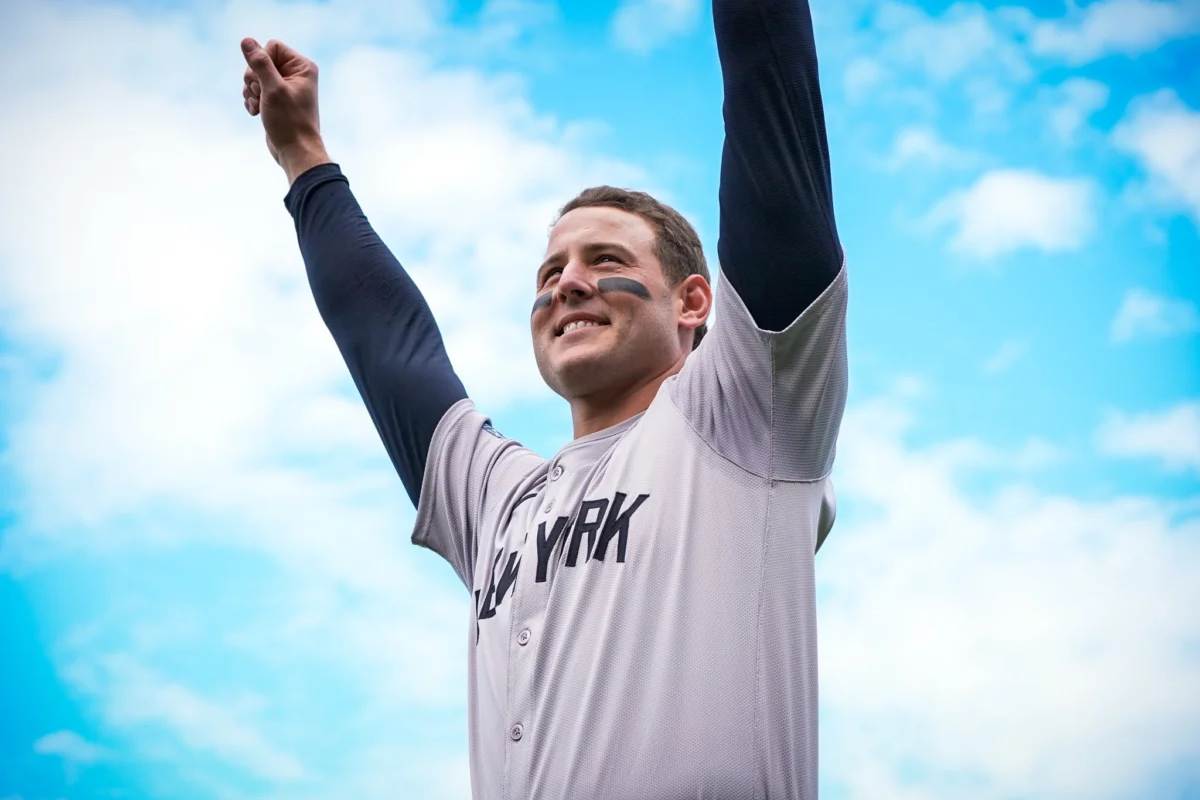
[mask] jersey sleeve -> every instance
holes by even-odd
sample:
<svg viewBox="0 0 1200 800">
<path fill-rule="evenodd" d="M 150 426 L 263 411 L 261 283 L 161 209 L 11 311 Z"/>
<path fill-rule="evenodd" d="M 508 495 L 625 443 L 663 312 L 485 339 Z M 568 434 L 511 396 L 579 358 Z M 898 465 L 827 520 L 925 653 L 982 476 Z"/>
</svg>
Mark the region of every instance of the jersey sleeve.
<svg viewBox="0 0 1200 800">
<path fill-rule="evenodd" d="M 754 474 L 779 480 L 814 481 L 829 475 L 845 401 L 847 385 L 845 326 L 847 283 L 844 259 L 834 223 L 827 142 L 810 11 L 806 0 L 713 0 L 713 15 L 723 79 L 725 137 L 721 169 L 718 254 L 721 270 L 713 329 L 688 359 L 671 389 L 674 400 L 694 429 L 718 452 Z"/>
<path fill-rule="evenodd" d="M 692 427 L 716 452 L 753 474 L 776 480 L 815 481 L 826 477 L 831 469 L 847 392 L 847 362 L 845 324 L 847 301 L 847 280 L 844 266 L 820 295 L 780 332 L 759 328 L 736 289 L 724 278 L 717 285 L 717 317 L 712 330 L 688 358 L 675 381 L 669 384 L 673 401 Z"/>
<path fill-rule="evenodd" d="M 519 505 L 520 495 L 544 468 L 545 460 L 516 441 L 500 434 L 468 398 L 452 405 L 438 424 L 429 447 L 412 542 L 436 552 L 449 562 L 468 590 L 473 588 L 479 533 L 505 509 Z"/>
<path fill-rule="evenodd" d="M 722 275 L 731 282 L 757 324 L 766 330 L 781 331 L 828 287 L 842 266 L 843 256 L 835 224 L 827 137 L 809 4 L 803 0 L 713 0 L 713 15 L 724 88 L 723 117 L 725 134 L 721 164 L 718 254 Z"/>
<path fill-rule="evenodd" d="M 316 304 L 341 353 L 388 454 L 414 505 L 417 505 L 427 451 L 435 427 L 447 409 L 467 394 L 452 368 L 434 317 L 418 288 L 370 225 L 337 164 L 327 163 L 309 169 L 294 181 L 283 202 L 295 221 L 298 241 Z"/>
</svg>

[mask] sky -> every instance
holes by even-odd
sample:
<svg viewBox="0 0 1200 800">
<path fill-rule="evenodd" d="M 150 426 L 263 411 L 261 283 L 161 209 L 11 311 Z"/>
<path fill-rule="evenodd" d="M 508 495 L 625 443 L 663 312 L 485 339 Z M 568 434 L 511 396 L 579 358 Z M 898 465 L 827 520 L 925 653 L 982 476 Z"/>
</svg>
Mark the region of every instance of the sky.
<svg viewBox="0 0 1200 800">
<path fill-rule="evenodd" d="M 313 303 L 283 198 L 288 184 L 242 105 L 240 38 L 281 38 L 319 63 L 322 134 L 371 221 L 426 294 L 469 393 L 503 431 L 548 456 L 571 437 L 567 406 L 538 379 L 525 318 L 554 210 L 584 186 L 608 183 L 651 191 L 694 222 L 715 268 L 722 90 L 709 8 L 696 0 L 373 0 L 314 2 L 31 2 L 0 8 L 0 664 L 0 798 L 468 798 L 466 667 L 469 597 L 446 562 L 409 542 L 414 513 Z M 837 222 L 848 260 L 850 391 L 834 472 L 839 519 L 816 560 L 820 675 L 820 788 L 824 799 L 1200 798 L 1200 1 L 1104 0 L 1023 4 L 837 0 L 813 8 L 828 127 Z"/>
</svg>

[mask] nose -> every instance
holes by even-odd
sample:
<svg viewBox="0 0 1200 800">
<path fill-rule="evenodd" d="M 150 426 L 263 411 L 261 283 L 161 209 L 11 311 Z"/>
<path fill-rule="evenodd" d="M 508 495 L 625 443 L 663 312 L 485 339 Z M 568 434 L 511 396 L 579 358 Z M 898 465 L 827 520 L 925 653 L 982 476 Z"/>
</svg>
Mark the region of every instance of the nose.
<svg viewBox="0 0 1200 800">
<path fill-rule="evenodd" d="M 572 260 L 565 265 L 555 288 L 556 295 L 563 301 L 572 301 L 576 302 L 590 298 L 595 292 L 590 271 L 587 267 L 576 260 Z"/>
</svg>

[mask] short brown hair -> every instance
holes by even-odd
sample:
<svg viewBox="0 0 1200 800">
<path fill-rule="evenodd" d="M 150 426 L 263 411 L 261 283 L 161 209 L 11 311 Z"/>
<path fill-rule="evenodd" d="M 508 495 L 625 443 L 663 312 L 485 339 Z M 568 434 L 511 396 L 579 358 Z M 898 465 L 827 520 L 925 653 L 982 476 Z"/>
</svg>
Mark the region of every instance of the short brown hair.
<svg viewBox="0 0 1200 800">
<path fill-rule="evenodd" d="M 655 232 L 654 254 L 661 263 L 665 277 L 670 285 L 674 286 L 690 275 L 697 274 L 711 281 L 709 272 L 699 237 L 693 227 L 680 213 L 646 193 L 602 185 L 585 189 L 561 208 L 556 221 L 569 212 L 578 208 L 600 206 L 612 207 L 638 215 L 647 221 Z M 694 330 L 693 350 L 698 346 L 707 329 L 706 323 Z"/>
</svg>

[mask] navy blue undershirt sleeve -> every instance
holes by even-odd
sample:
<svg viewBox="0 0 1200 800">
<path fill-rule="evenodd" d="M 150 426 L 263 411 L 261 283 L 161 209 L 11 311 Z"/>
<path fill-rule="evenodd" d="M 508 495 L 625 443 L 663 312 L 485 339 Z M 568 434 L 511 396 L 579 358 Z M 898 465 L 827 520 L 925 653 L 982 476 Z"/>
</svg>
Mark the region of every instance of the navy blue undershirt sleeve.
<svg viewBox="0 0 1200 800">
<path fill-rule="evenodd" d="M 787 327 L 832 281 L 842 266 L 842 251 L 835 228 L 827 141 L 810 10 L 806 0 L 713 0 L 713 14 L 724 85 L 725 140 L 721 165 L 718 255 L 723 276 L 731 282 L 760 328 L 777 331 Z"/>
<path fill-rule="evenodd" d="M 298 240 L 316 305 L 339 348 L 388 453 L 412 501 L 417 504 L 430 442 L 439 420 L 452 404 L 467 396 L 464 387 L 453 370 L 435 320 L 420 291 L 370 225 L 337 164 L 329 163 L 310 168 L 295 180 L 283 201 L 295 223 Z"/>
</svg>

